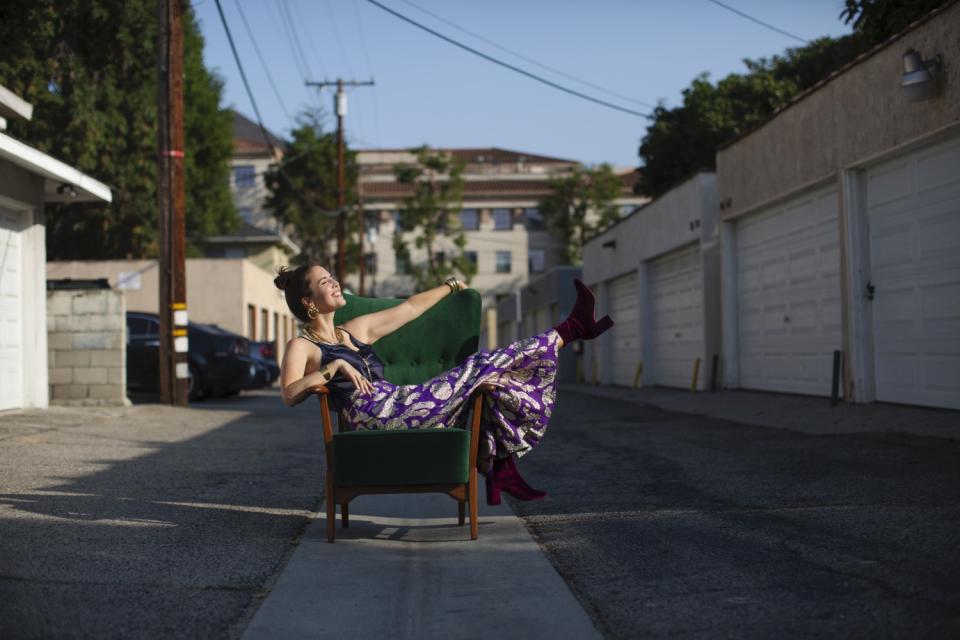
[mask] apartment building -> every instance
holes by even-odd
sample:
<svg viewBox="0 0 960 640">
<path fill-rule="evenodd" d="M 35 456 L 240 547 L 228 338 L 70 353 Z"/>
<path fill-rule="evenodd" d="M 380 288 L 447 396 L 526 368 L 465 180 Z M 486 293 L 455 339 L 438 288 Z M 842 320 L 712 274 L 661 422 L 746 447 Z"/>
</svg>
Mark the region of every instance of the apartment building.
<svg viewBox="0 0 960 640">
<path fill-rule="evenodd" d="M 466 252 L 478 267 L 471 284 L 489 303 L 525 284 L 529 278 L 564 263 L 562 242 L 551 234 L 538 207 L 540 200 L 549 194 L 549 179 L 572 172 L 581 165 L 576 161 L 496 148 L 455 148 L 434 150 L 451 155 L 465 164 L 462 209 L 456 214 L 466 234 Z M 416 230 L 405 230 L 399 227 L 403 199 L 411 194 L 411 188 L 396 181 L 393 169 L 398 164 L 413 164 L 417 158 L 408 150 L 386 149 L 358 150 L 361 196 L 365 219 L 365 253 L 366 257 L 365 294 L 383 297 L 402 296 L 412 293 L 414 284 L 407 265 L 393 251 L 394 234 L 403 233 L 408 239 L 412 263 L 425 259 L 425 252 L 413 246 Z M 637 176 L 635 169 L 621 170 L 622 191 L 616 203 L 627 214 L 649 200 L 632 192 Z M 438 247 L 443 253 L 460 251 L 451 245 Z"/>
</svg>

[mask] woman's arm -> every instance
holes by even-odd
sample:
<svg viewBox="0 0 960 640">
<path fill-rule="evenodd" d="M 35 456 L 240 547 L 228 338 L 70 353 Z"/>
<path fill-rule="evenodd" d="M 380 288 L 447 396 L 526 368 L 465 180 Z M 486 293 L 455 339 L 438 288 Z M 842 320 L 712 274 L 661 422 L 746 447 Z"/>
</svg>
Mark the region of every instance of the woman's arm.
<svg viewBox="0 0 960 640">
<path fill-rule="evenodd" d="M 289 342 L 285 351 L 281 365 L 281 393 L 284 404 L 288 406 L 293 406 L 303 401 L 316 388 L 325 384 L 335 373 L 338 367 L 338 361 L 334 361 L 322 367 L 317 371 L 309 374 L 304 374 L 308 361 L 308 351 L 303 341 L 294 339 Z"/>
<path fill-rule="evenodd" d="M 344 328 L 361 341 L 370 344 L 382 337 L 389 334 L 418 317 L 441 300 L 451 294 L 451 288 L 445 284 L 411 296 L 399 305 L 386 309 L 354 318 L 344 324 Z M 465 288 L 461 283 L 460 289 Z"/>
</svg>

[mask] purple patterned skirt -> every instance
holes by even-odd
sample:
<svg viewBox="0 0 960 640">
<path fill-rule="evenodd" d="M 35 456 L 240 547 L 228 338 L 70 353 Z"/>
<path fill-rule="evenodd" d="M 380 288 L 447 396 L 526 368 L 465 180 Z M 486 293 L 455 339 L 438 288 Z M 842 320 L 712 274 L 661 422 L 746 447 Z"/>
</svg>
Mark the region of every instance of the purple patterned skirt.
<svg viewBox="0 0 960 640">
<path fill-rule="evenodd" d="M 478 457 L 487 463 L 493 457 L 504 458 L 514 455 L 522 456 L 539 443 L 546 430 L 555 401 L 559 334 L 552 330 L 542 334 L 515 342 L 503 348 L 473 354 L 460 365 L 422 384 L 399 386 L 384 380 L 373 381 L 374 392 L 366 395 L 354 390 L 342 414 L 351 429 L 410 429 L 458 426 L 464 423 L 469 406 L 469 399 L 478 386 L 485 383 L 494 385 L 497 389 L 486 395 Z"/>
</svg>

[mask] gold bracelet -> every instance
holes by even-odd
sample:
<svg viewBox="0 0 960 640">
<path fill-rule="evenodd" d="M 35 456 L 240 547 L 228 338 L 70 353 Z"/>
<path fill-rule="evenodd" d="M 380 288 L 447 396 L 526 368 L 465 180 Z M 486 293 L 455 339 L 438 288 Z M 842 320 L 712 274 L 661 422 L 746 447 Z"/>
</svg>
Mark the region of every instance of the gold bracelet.
<svg viewBox="0 0 960 640">
<path fill-rule="evenodd" d="M 455 276 L 450 276 L 444 282 L 450 289 L 452 295 L 460 291 L 460 284 Z"/>
</svg>

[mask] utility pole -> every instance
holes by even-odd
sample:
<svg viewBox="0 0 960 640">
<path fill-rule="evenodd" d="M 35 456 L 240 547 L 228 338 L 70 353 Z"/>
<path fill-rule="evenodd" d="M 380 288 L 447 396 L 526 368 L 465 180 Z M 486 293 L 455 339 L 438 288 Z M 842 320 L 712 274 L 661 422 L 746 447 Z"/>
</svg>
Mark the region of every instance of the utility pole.
<svg viewBox="0 0 960 640">
<path fill-rule="evenodd" d="M 185 269 L 185 237 L 184 212 L 185 208 L 183 98 L 184 94 L 183 65 L 182 0 L 158 0 L 158 63 L 159 71 L 158 94 L 158 190 L 160 252 L 159 259 L 159 318 L 160 332 L 159 357 L 161 402 L 181 406 L 187 405 L 189 370 L 187 360 L 188 347 Z"/>
<path fill-rule="evenodd" d="M 329 86 L 336 86 L 334 102 L 335 111 L 337 118 L 337 182 L 338 204 L 337 233 L 337 262 L 336 266 L 337 278 L 342 283 L 346 275 L 345 262 L 346 193 L 345 153 L 343 120 L 347 111 L 347 101 L 343 86 L 373 86 L 375 81 L 348 81 L 338 78 L 335 82 L 331 81 L 313 82 L 307 81 L 305 86 L 313 86 L 321 89 Z M 362 265 L 363 256 L 361 251 L 360 260 Z M 362 223 L 359 231 L 363 233 Z"/>
</svg>

